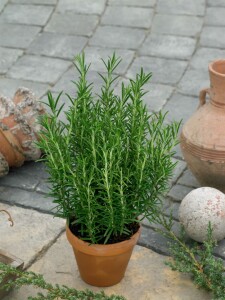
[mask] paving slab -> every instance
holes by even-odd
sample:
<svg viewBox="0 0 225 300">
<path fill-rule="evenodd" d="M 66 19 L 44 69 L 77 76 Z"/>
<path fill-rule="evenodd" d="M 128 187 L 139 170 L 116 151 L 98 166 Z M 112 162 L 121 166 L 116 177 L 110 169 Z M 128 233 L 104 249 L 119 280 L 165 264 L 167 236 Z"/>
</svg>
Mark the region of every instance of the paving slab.
<svg viewBox="0 0 225 300">
<path fill-rule="evenodd" d="M 154 7 L 155 3 L 156 5 L 156 0 L 137 0 L 139 1 L 135 0 L 109 0 L 109 4 L 112 5 L 120 6 L 120 5 L 124 6 L 124 5 L 128 6 L 141 7 Z"/>
<path fill-rule="evenodd" d="M 180 299 L 184 300 L 197 299 L 210 299 L 210 294 L 204 291 L 197 289 L 193 284 L 189 276 L 172 271 L 168 266 L 165 266 L 165 262 L 168 258 L 143 247 L 136 246 L 134 250 L 124 278 L 120 283 L 114 286 L 105 288 L 100 288 L 92 287 L 81 280 L 77 268 L 73 255 L 72 250 L 68 243 L 64 233 L 41 259 L 31 266 L 30 270 L 44 274 L 45 278 L 50 282 L 64 284 L 81 290 L 88 288 L 97 291 L 104 290 L 107 295 L 113 294 L 122 295 L 131 300 L 145 300 Z M 24 288 L 19 291 L 15 291 L 9 295 L 8 299 L 20 300 L 25 298 L 29 295 L 35 295 L 35 290 L 31 288 Z"/>
<path fill-rule="evenodd" d="M 225 14 L 225 8 L 220 8 L 219 11 L 217 7 L 208 7 L 206 11 L 205 24 L 212 26 L 225 26 L 225 20 L 224 16 Z"/>
<path fill-rule="evenodd" d="M 19 48 L 24 49 L 28 47 L 34 39 L 41 29 L 41 27 L 33 26 L 27 26 L 25 25 L 1 23 L 0 26 L 0 35 L 1 37 L 0 42 L 0 46 Z"/>
<path fill-rule="evenodd" d="M 224 58 L 225 54 L 225 50 L 213 48 L 204 47 L 199 47 L 190 61 L 190 64 L 191 68 L 197 69 L 201 69 L 208 73 L 208 67 L 209 63 L 215 60 Z"/>
<path fill-rule="evenodd" d="M 153 9 L 145 8 L 132 7 L 120 6 L 119 7 L 115 6 L 108 6 L 106 9 L 104 14 L 101 20 L 101 24 L 108 25 L 115 25 L 131 27 L 140 28 L 149 28 L 151 25 L 152 20 L 153 16 Z"/>
<path fill-rule="evenodd" d="M 12 228 L 9 224 L 5 215 L 1 214 L 1 225 L 0 229 L 1 243 L 1 249 L 5 250 L 18 257 L 22 259 L 25 263 L 25 267 L 30 265 L 40 254 L 44 250 L 51 245 L 64 230 L 65 226 L 65 221 L 61 219 L 50 216 L 46 214 L 42 214 L 33 210 L 29 210 L 14 206 L 9 206 L 5 204 L 0 204 L 1 209 L 7 209 L 11 215 L 15 224 Z"/>
<path fill-rule="evenodd" d="M 83 50 L 88 40 L 86 37 L 78 36 L 69 36 L 61 34 L 45 32 L 43 32 L 35 39 L 28 49 L 27 53 L 33 54 L 42 55 L 53 57 L 69 59 L 71 60 L 79 53 Z"/>
<path fill-rule="evenodd" d="M 57 2 L 57 0 L 11 0 L 11 3 L 24 4 L 30 4 L 39 5 L 43 4 L 46 5 L 55 5 Z"/>
<path fill-rule="evenodd" d="M 48 84 L 35 82 L 31 81 L 18 79 L 6 78 L 1 78 L 0 81 L 0 94 L 12 98 L 14 95 L 16 90 L 20 87 L 26 87 L 30 89 L 34 92 L 36 96 L 40 98 L 42 96 L 48 91 L 50 87 Z"/>
<path fill-rule="evenodd" d="M 174 200 L 175 201 L 181 202 L 186 195 L 193 190 L 193 188 L 178 184 L 176 185 L 174 185 L 170 191 L 169 190 L 168 196 Z"/>
<path fill-rule="evenodd" d="M 198 15 L 203 16 L 205 11 L 205 0 L 197 0 L 199 1 L 193 0 L 188 0 L 190 1 L 182 0 L 158 0 L 157 5 L 157 12 L 161 13 L 172 14 L 195 15 L 194 16 Z"/>
<path fill-rule="evenodd" d="M 2 75 L 6 73 L 7 73 L 8 70 L 16 61 L 23 53 L 23 51 L 22 50 L 6 48 L 0 47 L 0 74 Z"/>
<path fill-rule="evenodd" d="M 203 20 L 201 17 L 191 16 L 174 15 L 164 14 L 156 14 L 152 25 L 152 32 L 161 34 L 165 34 L 182 36 L 186 36 L 195 37 L 199 35 L 201 31 L 202 23 L 203 25 Z"/>
<path fill-rule="evenodd" d="M 58 3 L 57 8 L 57 12 L 63 13 L 68 12 L 80 13 L 87 14 L 97 14 L 101 15 L 102 14 L 105 7 L 106 0 L 94 0 L 96 1 L 90 0 L 84 0 L 86 1 L 78 0 L 59 0 Z"/>
<path fill-rule="evenodd" d="M 192 174 L 190 170 L 186 170 L 179 179 L 178 181 L 178 185 L 179 184 L 187 186 L 194 188 L 196 188 L 200 187 L 200 185 L 197 180 Z"/>
<path fill-rule="evenodd" d="M 89 44 L 92 46 L 97 46 L 106 48 L 110 48 L 115 49 L 113 48 L 132 49 L 137 49 L 141 44 L 144 40 L 145 36 L 145 30 L 133 28 L 124 27 L 110 26 L 99 26 L 93 36 L 90 40 Z"/>
<path fill-rule="evenodd" d="M 200 41 L 200 46 L 204 46 L 212 48 L 212 47 L 217 48 L 225 48 L 225 39 L 221 38 L 224 34 L 225 30 L 225 27 L 213 26 L 206 26 L 202 28 L 204 29 L 203 30 L 201 34 Z"/>
<path fill-rule="evenodd" d="M 29 80 L 45 83 L 54 84 L 71 65 L 73 63 L 71 62 L 54 58 L 39 56 L 25 55 L 19 59 L 8 72 L 8 76 L 12 78 L 18 79 Z"/>
<path fill-rule="evenodd" d="M 148 55 L 153 56 L 170 58 L 177 59 L 189 59 L 192 55 L 195 49 L 196 43 L 197 42 L 195 39 L 187 37 L 182 37 L 170 35 L 151 34 L 147 38 L 138 52 L 142 55 Z"/>
<path fill-rule="evenodd" d="M 86 63 L 89 64 L 91 63 L 90 68 L 90 70 L 101 72 L 106 72 L 106 68 L 101 59 L 107 61 L 109 57 L 112 57 L 114 50 L 109 48 L 93 47 L 89 46 L 85 48 L 85 55 Z M 121 49 L 117 49 L 115 52 L 116 56 L 122 60 L 117 68 L 115 69 L 114 73 L 117 74 L 124 74 L 132 61 L 134 57 L 135 53 L 135 52 L 131 50 Z"/>
<path fill-rule="evenodd" d="M 225 6 L 225 4 L 224 0 L 207 0 L 207 2 L 208 6 L 212 6 L 221 7 Z"/>
<path fill-rule="evenodd" d="M 49 18 L 52 13 L 54 8 L 50 6 L 28 5 L 24 5 L 10 4 L 6 6 L 6 7 L 0 18 L 0 22 L 13 23 L 19 24 L 34 25 L 44 26 L 47 22 Z"/>
<path fill-rule="evenodd" d="M 2 0 L 0 3 L 0 13 L 1 13 L 8 1 L 9 0 Z"/>
<path fill-rule="evenodd" d="M 193 96 L 199 96 L 199 93 L 201 90 L 210 86 L 208 71 L 206 71 L 198 69 L 194 69 L 188 68 L 185 73 L 178 85 L 178 91 L 183 94 Z"/>
<path fill-rule="evenodd" d="M 143 68 L 144 66 L 145 72 L 152 72 L 152 75 L 151 82 L 156 83 L 172 85 L 174 85 L 179 81 L 183 74 L 187 65 L 187 61 L 181 61 L 169 59 L 161 58 L 149 57 L 145 56 L 141 56 L 136 58 L 128 71 L 126 75 L 126 77 L 134 79 L 137 73 L 140 72 L 142 66 Z"/>
<path fill-rule="evenodd" d="M 73 35 L 79 35 L 86 36 L 90 37 L 98 23 L 98 16 L 92 15 L 89 16 L 80 14 L 74 14 L 70 13 L 60 14 L 59 13 L 53 15 L 44 30 L 49 32 L 53 32 L 62 34 Z"/>
</svg>

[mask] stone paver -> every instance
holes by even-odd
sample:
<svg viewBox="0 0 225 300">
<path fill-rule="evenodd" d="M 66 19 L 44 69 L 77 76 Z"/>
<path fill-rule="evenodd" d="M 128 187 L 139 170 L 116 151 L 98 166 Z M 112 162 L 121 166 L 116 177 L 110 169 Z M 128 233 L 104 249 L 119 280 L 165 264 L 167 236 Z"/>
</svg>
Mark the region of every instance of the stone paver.
<svg viewBox="0 0 225 300">
<path fill-rule="evenodd" d="M 12 97 L 18 87 L 24 86 L 30 88 L 45 102 L 47 98 L 45 93 L 50 89 L 56 97 L 60 91 L 64 91 L 59 104 L 65 104 L 64 110 L 71 104 L 64 93 L 76 96 L 76 89 L 71 81 L 77 79 L 78 75 L 72 64 L 73 56 L 85 50 L 87 62 L 92 62 L 87 80 L 94 83 L 94 93 L 100 93 L 102 81 L 97 72 L 105 72 L 100 56 L 105 59 L 114 52 L 124 60 L 114 73 L 123 76 L 115 82 L 115 93 L 119 95 L 121 82 L 129 83 L 128 78 L 134 78 L 143 66 L 145 72 L 153 72 L 151 80 L 144 88 L 150 92 L 142 97 L 150 112 L 167 111 L 166 122 L 173 120 L 185 122 L 198 107 L 198 95 L 201 88 L 209 87 L 208 62 L 225 56 L 225 42 L 223 38 L 225 31 L 224 11 L 225 7 L 225 0 L 169 0 L 56 0 L 0 0 L 0 94 Z M 1 222 L 0 232 L 6 228 L 6 240 L 0 246 L 8 248 L 16 237 L 11 253 L 19 255 L 24 253 L 25 265 L 31 265 L 31 269 L 44 273 L 50 281 L 68 284 L 85 288 L 76 272 L 76 268 L 71 261 L 73 254 L 63 236 L 56 240 L 64 228 L 64 221 L 52 218 L 55 207 L 51 199 L 46 197 L 49 190 L 48 174 L 42 163 L 29 162 L 20 168 L 10 170 L 9 175 L 0 179 L 0 207 L 9 208 L 15 218 L 16 227 L 10 228 L 6 222 Z M 195 289 L 187 278 L 177 272 L 173 273 L 162 264 L 164 258 L 144 248 L 136 247 L 127 275 L 122 283 L 105 291 L 122 294 L 130 299 L 188 299 L 209 299 L 210 295 Z M 162 199 L 162 211 L 168 216 L 172 210 L 175 234 L 179 232 L 178 213 L 179 205 L 185 195 L 200 185 L 188 169 L 182 155 L 179 144 L 175 148 L 174 160 L 178 163 L 169 184 L 170 191 Z M 142 234 L 139 245 L 149 248 L 159 253 L 169 255 L 168 241 L 157 232 L 158 225 L 150 223 L 144 218 Z M 17 300 L 26 299 L 32 289 L 23 289 L 7 298 Z M 225 239 L 219 243 L 214 254 L 225 259 Z M 26 225 L 33 219 L 32 230 Z M 20 241 L 22 227 L 26 230 Z M 60 118 L 65 121 L 65 115 L 61 113 Z M 66 253 L 60 258 L 59 252 Z M 24 244 L 29 247 L 23 251 Z M 52 266 L 56 259 L 56 267 Z"/>
<path fill-rule="evenodd" d="M 13 66 L 8 73 L 10 77 L 18 79 L 29 80 L 40 82 L 53 84 L 59 79 L 63 72 L 67 70 L 72 63 L 66 61 L 48 57 L 27 55 L 20 58 Z"/>
<path fill-rule="evenodd" d="M 1 239 L 1 248 L 11 253 L 25 261 L 25 266 L 29 266 L 38 255 L 42 251 L 47 247 L 51 245 L 65 228 L 65 221 L 61 219 L 55 218 L 46 214 L 42 214 L 33 210 L 24 209 L 19 207 L 13 206 L 8 206 L 4 204 L 1 204 L 0 207 L 8 210 L 13 218 L 14 224 L 12 228 L 6 220 L 1 221 L 0 233 Z"/>
<path fill-rule="evenodd" d="M 141 29 L 128 28 L 124 27 L 103 26 L 99 26 L 97 30 L 93 36 L 90 41 L 90 45 L 96 46 L 107 47 L 114 49 L 115 48 L 132 49 L 136 49 L 140 46 L 143 41 L 145 37 L 145 31 Z"/>
<path fill-rule="evenodd" d="M 1 22 L 0 27 L 0 46 L 12 47 L 15 48 L 20 48 L 24 49 L 28 47 L 31 43 L 37 34 L 40 32 L 41 28 L 36 26 L 29 26 L 13 24 L 6 24 L 8 23 L 2 24 Z"/>
<path fill-rule="evenodd" d="M 5 9 L 3 13 L 0 18 L 0 22 L 13 23 L 19 24 L 36 25 L 42 26 L 45 25 L 53 11 L 53 7 L 49 6 L 27 5 L 18 5 L 14 4 L 10 5 L 10 3 Z"/>
<path fill-rule="evenodd" d="M 152 77 L 151 81 L 154 83 L 170 84 L 172 85 L 177 83 L 180 79 L 184 72 L 187 65 L 188 64 L 184 61 L 172 60 L 162 58 L 158 58 L 148 57 L 141 56 L 136 58 L 128 71 L 126 75 L 129 78 L 134 78 L 137 72 L 139 72 L 142 66 L 144 67 L 145 72 L 152 72 Z"/>
<path fill-rule="evenodd" d="M 45 32 L 38 36 L 30 46 L 28 50 L 28 53 L 40 55 L 44 55 L 48 56 L 68 59 L 72 60 L 74 57 L 76 55 L 82 51 L 87 42 L 87 38 L 79 36 L 68 36 L 61 34 Z"/>
<path fill-rule="evenodd" d="M 86 1 L 78 0 L 60 0 L 58 1 L 57 12 L 63 13 L 68 12 L 80 13 L 87 14 L 102 14 L 103 11 L 105 7 L 106 0 L 94 0 L 96 1 L 90 0 L 84 0 Z"/>
<path fill-rule="evenodd" d="M 195 37 L 199 35 L 202 27 L 203 19 L 199 17 L 193 16 L 170 15 L 165 14 L 157 14 L 154 19 L 152 27 L 152 32 L 156 33 L 182 36 L 186 36 Z"/>
<path fill-rule="evenodd" d="M 148 36 L 143 45 L 140 49 L 140 54 L 142 55 L 146 55 L 162 57 L 170 58 L 185 59 L 189 59 L 193 53 L 195 49 L 196 41 L 195 39 L 187 37 L 180 37 L 178 36 L 166 35 L 153 34 Z"/>
<path fill-rule="evenodd" d="M 218 48 L 225 48 L 225 40 L 220 37 L 224 35 L 225 29 L 224 27 L 210 26 L 205 26 L 203 29 L 200 39 L 200 45 L 203 46 Z"/>
<path fill-rule="evenodd" d="M 98 22 L 98 17 L 94 15 L 88 16 L 80 14 L 75 15 L 70 13 L 65 13 L 67 14 L 54 14 L 46 27 L 45 26 L 45 31 L 53 32 L 58 33 L 70 35 L 74 35 L 91 36 Z"/>
<path fill-rule="evenodd" d="M 182 0 L 168 0 L 170 1 L 164 0 L 158 0 L 157 5 L 157 12 L 161 13 L 172 14 L 177 14 L 192 15 L 196 16 L 197 15 L 203 16 L 204 15 L 205 5 L 205 1 L 203 0 L 197 0 L 199 1 L 193 0 L 188 0 L 190 1 Z"/>
<path fill-rule="evenodd" d="M 0 47 L 0 73 L 1 75 L 6 73 L 11 65 L 23 54 L 23 51 L 17 49 L 13 49 Z"/>
<path fill-rule="evenodd" d="M 43 274 L 48 281 L 55 283 L 65 284 L 80 289 L 92 288 L 95 291 L 104 290 L 106 294 L 110 295 L 111 294 L 123 295 L 130 300 L 144 300 L 149 299 L 153 300 L 166 299 L 175 299 L 172 295 L 176 295 L 176 299 L 186 300 L 195 299 L 210 299 L 209 294 L 208 293 L 195 288 L 189 277 L 172 271 L 163 263 L 169 259 L 148 249 L 138 246 L 136 246 L 134 250 L 124 278 L 120 283 L 112 287 L 100 288 L 92 287 L 81 280 L 78 271 L 76 263 L 75 263 L 71 248 L 66 240 L 65 234 L 63 234 L 44 256 L 44 257 L 33 265 L 30 270 Z M 35 290 L 31 288 L 27 288 L 20 291 L 13 292 L 9 297 L 13 297 L 14 300 L 19 300 L 26 297 L 27 294 L 35 296 Z M 59 255 L 59 253 L 63 253 L 63 255 Z"/>
<path fill-rule="evenodd" d="M 126 7 L 108 6 L 101 21 L 102 24 L 107 25 L 116 25 L 132 27 L 139 28 L 148 28 L 150 27 L 153 15 L 153 9 L 146 8 L 130 7 Z"/>
</svg>

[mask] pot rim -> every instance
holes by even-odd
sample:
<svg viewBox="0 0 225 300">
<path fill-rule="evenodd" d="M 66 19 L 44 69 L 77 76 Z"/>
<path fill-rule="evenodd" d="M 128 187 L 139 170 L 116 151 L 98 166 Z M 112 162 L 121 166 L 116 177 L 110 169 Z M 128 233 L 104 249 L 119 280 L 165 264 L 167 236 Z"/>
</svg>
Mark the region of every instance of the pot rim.
<svg viewBox="0 0 225 300">
<path fill-rule="evenodd" d="M 225 59 L 217 59 L 219 60 L 215 60 L 208 64 L 210 65 L 208 66 L 209 72 L 210 72 L 217 76 L 221 77 L 225 77 L 225 72 L 224 74 L 222 73 L 217 72 L 214 68 L 216 66 L 214 65 L 223 64 L 225 65 Z"/>
<path fill-rule="evenodd" d="M 88 242 L 82 240 L 75 236 L 71 231 L 67 223 L 66 224 L 66 232 L 67 238 L 70 244 L 78 250 L 85 253 L 91 255 L 102 256 L 111 256 L 123 253 L 127 251 L 136 244 L 140 236 L 141 232 L 141 225 L 137 231 L 134 235 L 133 234 L 129 240 L 124 240 L 124 241 L 112 244 L 91 244 Z"/>
</svg>

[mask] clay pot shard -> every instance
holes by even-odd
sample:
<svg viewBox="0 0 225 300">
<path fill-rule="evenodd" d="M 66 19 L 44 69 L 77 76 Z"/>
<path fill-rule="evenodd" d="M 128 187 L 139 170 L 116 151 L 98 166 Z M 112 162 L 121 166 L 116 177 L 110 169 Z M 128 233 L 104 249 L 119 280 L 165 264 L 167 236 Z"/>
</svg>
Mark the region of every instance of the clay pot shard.
<svg viewBox="0 0 225 300">
<path fill-rule="evenodd" d="M 24 160 L 35 160 L 39 158 L 42 152 L 36 147 L 35 143 L 38 139 L 38 135 L 41 129 L 37 122 L 38 116 L 45 113 L 44 109 L 38 101 L 33 92 L 25 88 L 19 88 L 14 95 L 13 101 L 9 98 L 0 96 L 0 162 L 0 177 L 5 175 L 8 173 L 9 167 L 20 167 L 24 162 Z"/>
</svg>

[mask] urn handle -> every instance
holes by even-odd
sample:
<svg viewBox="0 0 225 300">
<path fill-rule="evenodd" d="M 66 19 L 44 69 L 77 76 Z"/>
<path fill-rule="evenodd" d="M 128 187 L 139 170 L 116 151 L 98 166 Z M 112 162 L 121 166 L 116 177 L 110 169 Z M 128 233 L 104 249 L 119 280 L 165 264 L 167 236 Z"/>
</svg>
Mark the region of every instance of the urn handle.
<svg viewBox="0 0 225 300">
<path fill-rule="evenodd" d="M 199 104 L 198 109 L 206 103 L 206 94 L 210 95 L 208 94 L 210 94 L 210 89 L 208 88 L 204 88 L 206 89 L 202 89 L 199 94 Z"/>
</svg>

